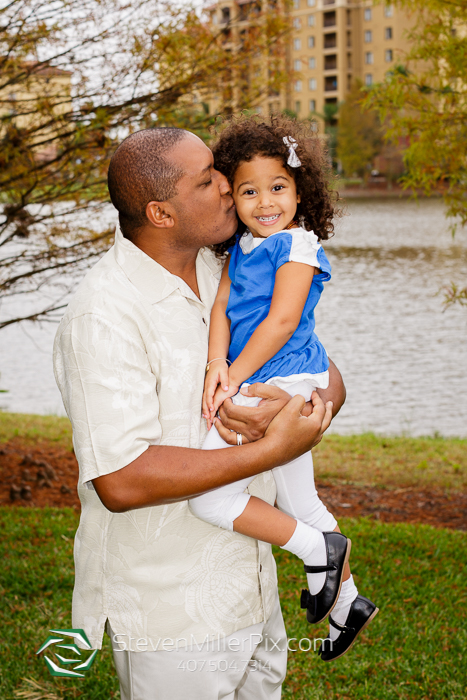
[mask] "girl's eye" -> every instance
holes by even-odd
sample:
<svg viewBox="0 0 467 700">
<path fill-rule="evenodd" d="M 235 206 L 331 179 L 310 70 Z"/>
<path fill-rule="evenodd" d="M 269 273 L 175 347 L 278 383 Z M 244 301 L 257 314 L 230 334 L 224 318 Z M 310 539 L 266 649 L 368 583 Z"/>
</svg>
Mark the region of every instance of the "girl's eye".
<svg viewBox="0 0 467 700">
<path fill-rule="evenodd" d="M 284 187 L 283 185 L 277 185 L 272 188 L 272 191 L 279 191 L 285 188 Z"/>
<path fill-rule="evenodd" d="M 247 195 L 254 195 L 256 193 L 255 190 L 251 189 L 249 190 L 247 190 L 242 194 Z"/>
</svg>

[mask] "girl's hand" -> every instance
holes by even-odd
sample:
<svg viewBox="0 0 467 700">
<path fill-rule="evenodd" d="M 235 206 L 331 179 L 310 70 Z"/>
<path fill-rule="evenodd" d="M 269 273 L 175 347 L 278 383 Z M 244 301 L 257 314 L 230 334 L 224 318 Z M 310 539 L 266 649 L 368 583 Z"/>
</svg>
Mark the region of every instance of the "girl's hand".
<svg viewBox="0 0 467 700">
<path fill-rule="evenodd" d="M 217 411 L 226 399 L 231 397 L 238 393 L 239 386 L 234 384 L 230 380 L 230 384 L 226 390 L 224 390 L 222 384 L 218 386 L 215 392 L 213 402 L 213 408 L 210 414 L 210 419 L 211 425 Z"/>
<path fill-rule="evenodd" d="M 212 424 L 212 418 L 218 408 L 214 408 L 214 396 L 218 387 L 227 392 L 229 388 L 229 374 L 227 361 L 219 359 L 210 363 L 208 372 L 206 374 L 205 381 L 202 404 L 202 415 L 207 421 L 209 430 Z"/>
</svg>

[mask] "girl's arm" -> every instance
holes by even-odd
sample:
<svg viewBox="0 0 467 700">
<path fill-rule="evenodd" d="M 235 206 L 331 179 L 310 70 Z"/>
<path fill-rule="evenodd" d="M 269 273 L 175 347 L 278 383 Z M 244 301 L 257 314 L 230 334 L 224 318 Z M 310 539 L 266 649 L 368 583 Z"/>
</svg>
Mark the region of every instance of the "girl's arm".
<svg viewBox="0 0 467 700">
<path fill-rule="evenodd" d="M 217 389 L 214 400 L 214 409 L 217 410 L 218 406 L 229 396 L 235 394 L 241 384 L 275 355 L 288 341 L 298 327 L 314 276 L 318 269 L 304 263 L 288 262 L 280 267 L 276 273 L 274 291 L 268 316 L 256 329 L 241 353 L 229 369 L 229 388 L 226 392 L 222 386 Z"/>
<path fill-rule="evenodd" d="M 210 319 L 208 362 L 210 362 L 209 370 L 206 374 L 202 405 L 203 415 L 208 421 L 208 427 L 210 427 L 210 408 L 213 403 L 213 396 L 219 384 L 227 390 L 229 383 L 228 362 L 217 359 L 211 363 L 214 358 L 227 358 L 230 341 L 230 321 L 226 315 L 226 311 L 230 290 L 230 279 L 228 273 L 230 255 L 228 256 L 224 266 L 218 290 L 212 309 Z"/>
</svg>

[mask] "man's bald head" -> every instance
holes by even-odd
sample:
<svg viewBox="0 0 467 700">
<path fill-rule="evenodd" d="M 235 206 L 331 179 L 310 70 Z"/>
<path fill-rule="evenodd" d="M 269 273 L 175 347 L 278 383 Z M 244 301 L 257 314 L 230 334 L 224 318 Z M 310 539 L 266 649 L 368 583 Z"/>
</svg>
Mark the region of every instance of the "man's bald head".
<svg viewBox="0 0 467 700">
<path fill-rule="evenodd" d="M 131 240 L 135 239 L 140 229 L 147 223 L 146 210 L 147 204 L 152 201 L 163 202 L 175 196 L 177 192 L 176 185 L 183 173 L 182 169 L 171 162 L 170 153 L 174 146 L 190 133 L 181 129 L 170 127 L 146 129 L 135 133 L 126 138 L 116 150 L 110 162 L 108 174 L 108 187 L 111 201 L 119 213 L 120 226 L 124 236 Z"/>
</svg>

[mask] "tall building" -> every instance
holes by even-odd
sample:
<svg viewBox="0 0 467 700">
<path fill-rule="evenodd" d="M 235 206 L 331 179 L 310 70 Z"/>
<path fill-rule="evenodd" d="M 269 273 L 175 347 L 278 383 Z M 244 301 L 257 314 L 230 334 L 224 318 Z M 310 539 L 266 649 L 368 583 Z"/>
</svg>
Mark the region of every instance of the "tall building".
<svg viewBox="0 0 467 700">
<path fill-rule="evenodd" d="M 323 114 L 324 104 L 337 104 L 345 99 L 353 80 L 358 79 L 367 85 L 382 80 L 397 60 L 410 47 L 405 33 L 412 23 L 409 16 L 399 8 L 390 3 L 375 4 L 370 0 L 294 0 L 285 5 L 285 10 L 290 16 L 292 31 L 285 47 L 285 67 L 290 79 L 281 93 L 265 97 L 262 109 L 272 111 L 287 109 L 296 113 L 299 118 L 304 118 L 314 113 Z M 208 8 L 211 25 L 219 28 L 227 25 L 240 28 L 248 24 L 249 13 L 257 12 L 262 5 L 271 7 L 271 0 L 219 0 Z"/>
</svg>

